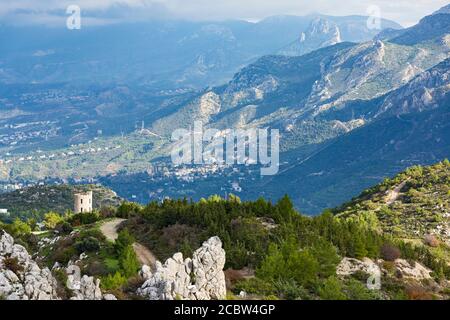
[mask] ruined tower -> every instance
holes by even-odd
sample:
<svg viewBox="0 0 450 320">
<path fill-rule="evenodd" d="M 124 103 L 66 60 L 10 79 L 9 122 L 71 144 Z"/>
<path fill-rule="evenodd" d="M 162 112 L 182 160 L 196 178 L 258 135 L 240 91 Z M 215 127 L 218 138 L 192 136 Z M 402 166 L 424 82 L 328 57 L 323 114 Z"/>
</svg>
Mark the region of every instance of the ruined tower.
<svg viewBox="0 0 450 320">
<path fill-rule="evenodd" d="M 92 190 L 84 193 L 78 193 L 74 194 L 74 213 L 92 212 L 93 208 L 93 194 Z"/>
</svg>

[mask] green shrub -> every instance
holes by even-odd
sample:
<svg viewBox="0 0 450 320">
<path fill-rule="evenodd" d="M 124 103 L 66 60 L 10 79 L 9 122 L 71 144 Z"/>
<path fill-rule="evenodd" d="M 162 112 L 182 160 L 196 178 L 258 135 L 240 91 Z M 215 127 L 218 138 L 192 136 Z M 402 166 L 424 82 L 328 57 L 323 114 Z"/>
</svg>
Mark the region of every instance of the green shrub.
<svg viewBox="0 0 450 320">
<path fill-rule="evenodd" d="M 92 224 L 100 220 L 100 214 L 96 211 L 92 211 L 94 212 L 86 212 L 80 213 L 73 215 L 68 219 L 69 223 L 73 226 L 85 225 Z"/>
<path fill-rule="evenodd" d="M 127 247 L 132 245 L 135 241 L 134 237 L 129 233 L 128 229 L 123 229 L 123 230 L 119 232 L 118 237 L 114 243 L 115 249 L 118 255 L 121 255 L 122 253 Z"/>
<path fill-rule="evenodd" d="M 277 282 L 276 280 L 274 285 L 277 291 L 277 296 L 281 297 L 284 299 L 288 300 L 292 300 L 307 299 L 309 296 L 309 292 L 303 287 L 297 284 L 295 281 L 291 280 L 278 280 Z"/>
<path fill-rule="evenodd" d="M 135 215 L 141 212 L 143 208 L 142 207 L 142 206 L 136 203 L 130 202 L 123 202 L 118 208 L 116 214 L 116 216 L 122 218 L 127 219 L 134 215 Z"/>
<path fill-rule="evenodd" d="M 17 218 L 16 218 L 10 227 L 10 232 L 15 236 L 20 237 L 18 236 L 23 236 L 31 233 L 31 227 L 26 223 Z"/>
<path fill-rule="evenodd" d="M 56 225 L 55 230 L 59 232 L 59 233 L 63 235 L 67 235 L 71 233 L 73 230 L 73 228 L 71 224 L 67 222 L 63 221 L 65 222 L 61 222 Z"/>
<path fill-rule="evenodd" d="M 347 298 L 344 292 L 344 287 L 342 283 L 338 278 L 334 277 L 330 277 L 324 281 L 320 286 L 318 290 L 318 293 L 321 299 L 328 300 L 346 300 Z"/>
<path fill-rule="evenodd" d="M 310 249 L 299 250 L 297 243 L 292 238 L 284 243 L 279 247 L 273 244 L 269 248 L 268 254 L 263 261 L 261 265 L 257 270 L 257 276 L 267 280 L 294 280 L 299 284 L 303 286 L 313 285 L 319 273 L 320 266 L 318 261 Z"/>
<path fill-rule="evenodd" d="M 119 271 L 118 271 L 113 274 L 112 276 L 111 274 L 101 279 L 101 288 L 104 290 L 108 291 L 113 290 L 117 290 L 127 283 L 127 278 L 122 275 Z"/>
<path fill-rule="evenodd" d="M 45 214 L 44 219 L 44 223 L 47 229 L 55 229 L 56 226 L 64 221 L 64 218 L 59 215 L 58 213 L 53 212 L 49 212 Z"/>
<path fill-rule="evenodd" d="M 273 283 L 259 278 L 251 278 L 251 279 L 239 281 L 235 286 L 235 292 L 238 293 L 241 291 L 245 291 L 248 294 L 252 294 L 262 296 L 266 296 L 274 294 L 277 291 Z"/>
<path fill-rule="evenodd" d="M 369 290 L 365 284 L 355 279 L 349 279 L 346 284 L 346 288 L 345 290 L 347 294 L 348 299 L 353 300 L 376 300 L 380 299 L 380 296 L 379 291 L 375 290 Z"/>
<path fill-rule="evenodd" d="M 120 256 L 119 261 L 123 275 L 127 278 L 128 278 L 136 274 L 140 266 L 139 262 L 132 246 L 133 245 L 128 245 L 122 252 Z"/>
<path fill-rule="evenodd" d="M 105 258 L 104 263 L 106 268 L 109 273 L 114 273 L 120 269 L 120 265 L 119 260 L 112 258 Z"/>
<path fill-rule="evenodd" d="M 100 248 L 100 244 L 98 240 L 96 238 L 92 237 L 88 237 L 86 238 L 81 239 L 83 240 L 75 242 L 75 247 L 78 253 L 80 254 L 83 252 L 94 252 L 99 250 Z"/>
<path fill-rule="evenodd" d="M 52 271 L 53 276 L 54 276 L 57 281 L 57 295 L 63 299 L 68 299 L 72 296 L 72 292 L 67 286 L 67 278 L 68 280 L 67 274 L 64 269 L 57 269 Z"/>
</svg>

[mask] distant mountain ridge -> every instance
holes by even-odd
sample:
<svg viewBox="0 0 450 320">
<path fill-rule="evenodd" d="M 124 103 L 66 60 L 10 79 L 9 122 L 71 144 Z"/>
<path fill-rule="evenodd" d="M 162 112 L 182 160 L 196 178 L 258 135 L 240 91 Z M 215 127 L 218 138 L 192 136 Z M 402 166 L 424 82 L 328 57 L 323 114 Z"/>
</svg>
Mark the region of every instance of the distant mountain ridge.
<svg viewBox="0 0 450 320">
<path fill-rule="evenodd" d="M 121 188 L 125 184 L 131 190 L 127 196 L 147 198 L 155 196 L 183 197 L 187 194 L 200 197 L 228 192 L 227 185 L 239 181 L 240 198 L 253 199 L 262 195 L 275 200 L 288 193 L 301 211 L 313 214 L 337 205 L 387 176 L 394 175 L 411 165 L 432 163 L 450 157 L 449 104 L 449 66 L 450 50 L 448 13 L 439 13 L 424 18 L 416 26 L 400 31 L 385 31 L 372 40 L 361 43 L 342 42 L 298 56 L 267 55 L 244 67 L 223 85 L 180 94 L 162 91 L 162 96 L 152 97 L 152 112 L 146 103 L 139 99 L 133 100 L 128 87 L 99 93 L 103 103 L 88 112 L 90 121 L 76 121 L 80 135 L 92 130 L 98 119 L 96 113 L 110 117 L 128 114 L 145 119 L 145 128 L 159 138 L 150 139 L 139 133 L 141 122 L 134 125 L 135 132 L 91 142 L 100 149 L 122 146 L 106 155 L 91 153 L 82 155 L 83 168 L 78 172 L 79 159 L 64 158 L 46 161 L 47 166 L 25 163 L 0 163 L 0 174 L 7 179 L 43 178 L 61 173 L 71 177 L 87 176 L 108 179 Z M 148 169 L 149 162 L 155 161 L 159 165 L 169 165 L 167 159 L 170 146 L 167 142 L 174 129 L 192 127 L 194 120 L 202 120 L 205 126 L 219 129 L 236 128 L 268 127 L 280 129 L 282 148 L 280 172 L 277 176 L 261 178 L 250 171 L 214 176 L 213 172 L 196 175 L 193 181 L 178 181 L 176 177 L 160 182 L 153 181 L 153 171 Z M 268 31 L 281 20 L 285 23 L 296 23 L 296 17 L 279 17 L 262 21 L 259 26 L 261 32 Z M 221 28 L 209 27 L 204 31 L 209 34 L 219 33 L 223 39 L 231 40 L 232 36 Z M 126 124 L 120 116 L 115 120 L 119 127 Z M 208 59 L 198 60 L 202 66 L 208 65 Z M 75 147 L 85 153 L 85 145 Z M 115 100 L 127 101 L 122 104 L 114 104 Z M 345 32 L 339 26 L 341 37 Z M 334 30 L 331 23 L 326 29 Z"/>
<path fill-rule="evenodd" d="M 154 21 L 143 23 L 118 24 L 94 27 L 86 27 L 79 30 L 70 31 L 63 28 L 54 28 L 37 26 L 23 27 L 0 26 L 0 42 L 9 44 L 0 48 L 0 83 L 53 83 L 57 82 L 86 83 L 146 83 L 169 87 L 201 87 L 220 84 L 228 80 L 237 70 L 263 55 L 271 54 L 295 40 L 318 15 L 301 17 L 293 16 L 281 16 L 268 18 L 256 23 L 241 21 L 209 22 L 163 21 Z M 344 41 L 365 41 L 373 37 L 378 31 L 366 29 L 366 17 L 340 17 L 320 16 L 321 20 L 338 24 L 344 31 L 341 37 Z M 397 23 L 383 19 L 382 28 L 402 28 Z M 312 45 L 311 49 L 318 49 Z"/>
<path fill-rule="evenodd" d="M 211 126 L 220 128 L 235 127 L 249 127 L 262 124 L 279 127 L 284 130 L 292 131 L 298 122 L 325 119 L 330 122 L 343 119 L 333 117 L 333 113 L 342 114 L 350 106 L 359 101 L 368 101 L 382 96 L 404 85 L 421 73 L 448 58 L 450 53 L 449 31 L 450 23 L 439 14 L 422 19 L 418 25 L 405 31 L 403 37 L 416 34 L 428 35 L 410 44 L 399 44 L 401 38 L 397 37 L 393 42 L 376 40 L 358 44 L 343 42 L 299 57 L 267 56 L 244 68 L 227 85 L 207 90 L 189 103 L 176 110 L 170 115 L 157 120 L 153 125 L 153 129 L 160 134 L 166 134 L 181 126 L 187 127 L 200 118 Z M 356 123 L 363 124 L 376 114 L 371 110 L 357 111 L 352 113 L 355 118 L 346 119 L 349 128 L 354 128 Z M 211 96 L 218 107 L 210 109 L 211 113 L 203 116 L 199 106 L 209 104 Z M 432 34 L 426 32 L 432 24 L 442 26 L 439 30 Z"/>
</svg>

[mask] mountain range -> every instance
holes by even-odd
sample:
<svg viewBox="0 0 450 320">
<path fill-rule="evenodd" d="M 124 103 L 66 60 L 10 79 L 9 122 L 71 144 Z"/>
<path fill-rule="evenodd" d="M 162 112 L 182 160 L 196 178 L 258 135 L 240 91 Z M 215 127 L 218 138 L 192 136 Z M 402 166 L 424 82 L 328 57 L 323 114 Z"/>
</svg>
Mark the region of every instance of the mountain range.
<svg viewBox="0 0 450 320">
<path fill-rule="evenodd" d="M 8 139 L 2 150 L 11 153 L 0 164 L 0 175 L 3 181 L 21 181 L 51 178 L 94 178 L 113 188 L 122 196 L 145 202 L 155 197 L 200 197 L 214 193 L 237 192 L 242 199 L 253 199 L 263 195 L 274 200 L 289 192 L 299 210 L 312 214 L 337 205 L 368 187 L 414 164 L 429 164 L 450 157 L 449 98 L 450 16 L 446 7 L 423 19 L 415 26 L 403 29 L 392 23 L 383 21 L 384 30 L 380 33 L 368 30 L 363 17 L 336 18 L 323 16 L 294 17 L 288 16 L 269 18 L 258 23 L 226 22 L 220 24 L 166 23 L 153 25 L 159 32 L 151 33 L 149 42 L 142 43 L 141 25 L 130 26 L 128 55 L 103 46 L 101 50 L 88 50 L 97 57 L 83 57 L 85 62 L 98 59 L 100 68 L 94 70 L 91 63 L 75 63 L 79 77 L 69 70 L 47 69 L 51 65 L 68 66 L 60 63 L 42 63 L 44 77 L 22 79 L 18 70 L 26 65 L 13 58 L 14 44 L 2 54 L 2 82 L 8 83 L 4 101 L 9 111 L 0 116 L 1 133 L 8 137 L 18 131 L 40 132 L 38 136 L 26 136 L 13 146 Z M 178 128 L 189 128 L 197 120 L 216 129 L 264 127 L 277 128 L 281 133 L 280 174 L 260 179 L 258 171 L 245 167 L 237 171 L 201 174 L 190 180 L 156 177 L 148 163 L 176 171 L 167 159 L 171 132 Z M 85 34 L 92 41 L 80 41 L 80 46 L 96 46 L 94 34 L 102 30 L 104 38 L 120 39 L 115 26 Z M 37 148 L 43 149 L 47 156 L 39 162 L 16 161 Z M 47 46 L 37 54 L 43 62 L 60 59 Z M 52 154 L 67 154 L 82 149 L 82 157 L 47 158 Z M 98 70 L 89 79 L 100 84 L 73 86 L 93 71 Z M 118 147 L 122 148 L 103 155 L 84 151 Z M 150 42 L 158 52 L 171 53 L 150 58 L 152 50 L 145 50 Z M 113 60 L 114 53 L 121 57 L 112 69 L 103 63 Z M 145 70 L 158 71 L 160 67 L 165 76 L 145 74 Z M 63 73 L 71 85 L 59 83 Z M 45 88 L 46 96 L 40 98 L 38 88 Z M 53 108 L 62 104 L 61 113 L 56 114 Z M 30 53 L 37 49 L 36 44 L 30 43 Z M 21 65 L 19 69 L 11 68 L 13 61 Z M 31 80 L 37 85 L 18 85 Z M 109 52 L 112 60 L 100 58 Z M 126 66 L 131 76 L 119 69 Z M 130 64 L 119 63 L 126 56 Z M 68 138 L 73 147 L 63 144 Z M 227 83 L 226 78 L 239 69 Z M 18 127 L 6 127 L 16 121 Z M 17 107 L 16 101 L 21 101 L 23 107 Z M 38 97 L 43 103 L 36 106 Z M 120 84 L 125 81 L 138 84 Z"/>
<path fill-rule="evenodd" d="M 264 55 L 276 53 L 293 42 L 300 40 L 302 34 L 307 34 L 306 42 L 299 52 L 309 52 L 325 45 L 326 39 L 317 40 L 313 37 L 334 37 L 323 29 L 323 25 L 330 24 L 339 35 L 339 39 L 329 40 L 329 42 L 344 41 L 365 41 L 370 39 L 381 30 L 367 28 L 367 17 L 360 16 L 338 17 L 316 15 L 302 16 L 273 16 L 256 23 L 244 21 L 204 22 L 174 21 L 161 21 L 155 20 L 146 22 L 100 26 L 87 26 L 77 30 L 67 30 L 64 25 L 60 28 L 35 25 L 22 27 L 6 25 L 0 25 L 0 42 L 9 44 L 0 50 L 0 83 L 69 83 L 73 84 L 124 83 L 141 83 L 167 88 L 190 87 L 200 88 L 224 83 L 230 79 L 239 69 Z M 381 20 L 381 28 L 401 29 L 400 25 L 388 20 Z M 315 30 L 321 35 L 311 34 Z"/>
</svg>

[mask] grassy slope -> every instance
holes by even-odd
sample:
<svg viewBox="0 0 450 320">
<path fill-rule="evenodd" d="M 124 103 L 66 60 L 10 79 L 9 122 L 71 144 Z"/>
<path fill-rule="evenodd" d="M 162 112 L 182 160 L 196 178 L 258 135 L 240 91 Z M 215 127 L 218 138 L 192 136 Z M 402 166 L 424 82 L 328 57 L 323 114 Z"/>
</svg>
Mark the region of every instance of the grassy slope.
<svg viewBox="0 0 450 320">
<path fill-rule="evenodd" d="M 450 164 L 447 160 L 432 166 L 424 167 L 419 166 L 410 168 L 391 179 L 386 179 L 380 184 L 365 191 L 358 197 L 336 209 L 337 216 L 342 218 L 363 214 L 367 215 L 375 213 L 378 219 L 380 228 L 385 232 L 419 245 L 423 244 L 424 237 L 429 234 L 435 235 L 445 244 L 434 250 L 437 255 L 444 257 L 450 261 L 450 252 L 448 246 L 450 242 Z"/>
</svg>

